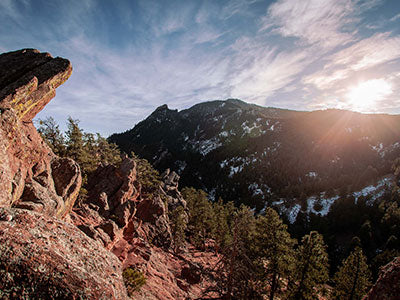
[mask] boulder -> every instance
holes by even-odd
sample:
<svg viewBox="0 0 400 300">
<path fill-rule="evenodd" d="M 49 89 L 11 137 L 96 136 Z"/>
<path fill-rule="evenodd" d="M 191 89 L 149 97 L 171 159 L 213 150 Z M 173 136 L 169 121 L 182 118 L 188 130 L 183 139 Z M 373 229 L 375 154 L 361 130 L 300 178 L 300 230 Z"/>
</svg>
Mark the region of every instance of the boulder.
<svg viewBox="0 0 400 300">
<path fill-rule="evenodd" d="M 160 196 L 155 196 L 151 198 L 144 199 L 138 203 L 136 217 L 144 222 L 142 226 L 146 234 L 146 237 L 148 241 L 155 245 L 166 248 L 170 247 L 172 243 L 172 236 L 170 226 L 169 224 L 168 211 L 165 204 Z"/>
<path fill-rule="evenodd" d="M 120 263 L 116 256 L 104 248 L 97 242 L 89 238 L 73 225 L 52 217 L 26 210 L 9 208 L 0 208 L 0 299 L 7 299 L 128 299 L 122 277 L 122 272 Z"/>
</svg>

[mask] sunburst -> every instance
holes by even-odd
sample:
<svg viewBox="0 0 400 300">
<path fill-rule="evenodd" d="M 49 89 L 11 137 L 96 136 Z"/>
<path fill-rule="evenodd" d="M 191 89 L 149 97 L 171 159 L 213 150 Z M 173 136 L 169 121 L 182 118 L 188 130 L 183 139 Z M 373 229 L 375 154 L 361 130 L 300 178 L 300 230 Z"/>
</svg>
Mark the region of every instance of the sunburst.
<svg viewBox="0 0 400 300">
<path fill-rule="evenodd" d="M 374 79 L 366 81 L 359 83 L 357 86 L 351 87 L 346 95 L 349 104 L 354 110 L 365 111 L 373 110 L 377 108 L 377 102 L 384 99 L 384 98 L 392 93 L 392 87 L 388 82 L 383 79 Z"/>
</svg>

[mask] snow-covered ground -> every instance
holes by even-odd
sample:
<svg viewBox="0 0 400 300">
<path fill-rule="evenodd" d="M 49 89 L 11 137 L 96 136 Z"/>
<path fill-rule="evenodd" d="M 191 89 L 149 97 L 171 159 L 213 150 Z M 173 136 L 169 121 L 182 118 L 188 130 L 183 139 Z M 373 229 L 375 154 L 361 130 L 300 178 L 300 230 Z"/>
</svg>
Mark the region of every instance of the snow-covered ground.
<svg viewBox="0 0 400 300">
<path fill-rule="evenodd" d="M 253 183 L 249 185 L 248 189 L 252 192 L 253 196 L 260 195 L 261 195 L 262 199 L 264 199 L 266 194 L 270 194 L 271 190 L 266 184 L 262 184 L 260 185 L 257 183 Z"/>
<path fill-rule="evenodd" d="M 226 167 L 230 167 L 230 172 L 228 176 L 230 179 L 233 175 L 241 172 L 245 166 L 249 165 L 249 164 L 257 162 L 257 158 L 252 155 L 253 156 L 247 157 L 235 157 L 228 159 L 226 159 L 220 162 L 220 167 L 221 169 Z"/>
<path fill-rule="evenodd" d="M 368 186 L 359 191 L 353 193 L 356 203 L 361 196 L 366 196 L 370 195 L 371 197 L 367 203 L 367 205 L 372 205 L 377 199 L 383 195 L 385 191 L 387 186 L 392 186 L 391 178 L 392 177 L 388 176 L 381 179 L 377 184 Z M 323 192 L 320 197 L 312 196 L 307 199 L 307 214 L 313 213 L 322 216 L 326 216 L 329 212 L 332 205 L 335 201 L 339 199 L 338 195 L 332 197 L 326 198 Z M 290 223 L 293 224 L 296 220 L 297 216 L 301 209 L 301 205 L 297 203 L 287 208 L 285 205 L 285 199 L 281 199 L 272 203 L 273 206 L 278 207 L 279 211 L 284 214 L 288 217 Z M 322 207 L 318 211 L 315 207 L 317 203 Z M 265 211 L 265 207 L 261 212 Z"/>
<path fill-rule="evenodd" d="M 206 155 L 213 150 L 217 149 L 218 147 L 222 146 L 222 145 L 221 141 L 217 138 L 216 137 L 211 139 L 206 140 L 202 140 L 198 142 L 198 151 L 204 156 Z"/>
<path fill-rule="evenodd" d="M 387 186 L 391 186 L 391 178 L 389 177 L 385 177 L 379 181 L 376 185 L 370 185 L 362 189 L 361 191 L 355 192 L 353 194 L 355 198 L 355 203 L 357 203 L 358 199 L 362 196 L 366 196 L 371 195 L 371 199 L 367 202 L 368 205 L 372 205 L 374 201 L 383 195 L 385 190 L 384 187 Z"/>
<path fill-rule="evenodd" d="M 317 197 L 313 196 L 307 199 L 307 213 L 312 213 L 324 216 L 328 214 L 331 206 L 338 198 L 339 200 L 339 196 L 335 196 L 330 198 L 325 198 L 321 197 L 318 201 Z M 315 204 L 317 203 L 318 203 L 323 207 L 319 210 L 315 210 Z"/>
</svg>

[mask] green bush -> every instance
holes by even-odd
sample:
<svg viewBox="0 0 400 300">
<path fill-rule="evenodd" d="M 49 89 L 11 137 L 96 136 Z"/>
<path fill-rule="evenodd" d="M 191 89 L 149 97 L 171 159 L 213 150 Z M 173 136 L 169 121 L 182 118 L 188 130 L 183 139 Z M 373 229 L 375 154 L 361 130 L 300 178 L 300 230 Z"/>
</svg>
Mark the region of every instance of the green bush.
<svg viewBox="0 0 400 300">
<path fill-rule="evenodd" d="M 146 283 L 146 278 L 142 272 L 136 269 L 128 267 L 122 273 L 125 285 L 129 296 L 133 296 L 132 295 L 135 291 L 139 291 L 142 286 Z"/>
</svg>

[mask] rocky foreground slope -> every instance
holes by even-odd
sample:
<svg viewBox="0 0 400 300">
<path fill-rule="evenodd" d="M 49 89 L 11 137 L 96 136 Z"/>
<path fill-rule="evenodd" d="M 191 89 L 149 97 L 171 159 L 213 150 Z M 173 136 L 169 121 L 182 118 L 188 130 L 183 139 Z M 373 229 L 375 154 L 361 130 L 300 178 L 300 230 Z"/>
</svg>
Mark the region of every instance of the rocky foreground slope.
<svg viewBox="0 0 400 300">
<path fill-rule="evenodd" d="M 185 209 L 187 205 L 178 190 L 179 175 L 168 170 L 162 176 L 163 181 L 156 196 L 143 195 L 138 179 L 136 162 L 126 156 L 119 166 L 101 165 L 89 179 L 87 199 L 73 209 L 81 184 L 80 168 L 72 159 L 57 157 L 44 142 L 32 124 L 32 118 L 55 96 L 55 89 L 70 76 L 72 69 L 70 61 L 60 58 L 52 58 L 49 54 L 30 49 L 25 49 L 0 55 L 0 299 L 129 299 L 125 286 L 123 270 L 133 268 L 142 272 L 148 280 L 142 289 L 130 295 L 135 299 L 197 299 L 213 284 L 204 274 L 215 266 L 219 258 L 212 252 L 202 252 L 189 245 L 181 255 L 175 255 L 171 249 L 173 243 L 168 217 L 168 210 L 181 206 Z M 391 297 L 398 294 L 398 287 L 389 283 L 396 281 L 400 273 L 397 261 L 386 267 L 380 279 L 369 295 L 370 299 L 378 299 L 374 295 Z"/>
</svg>

